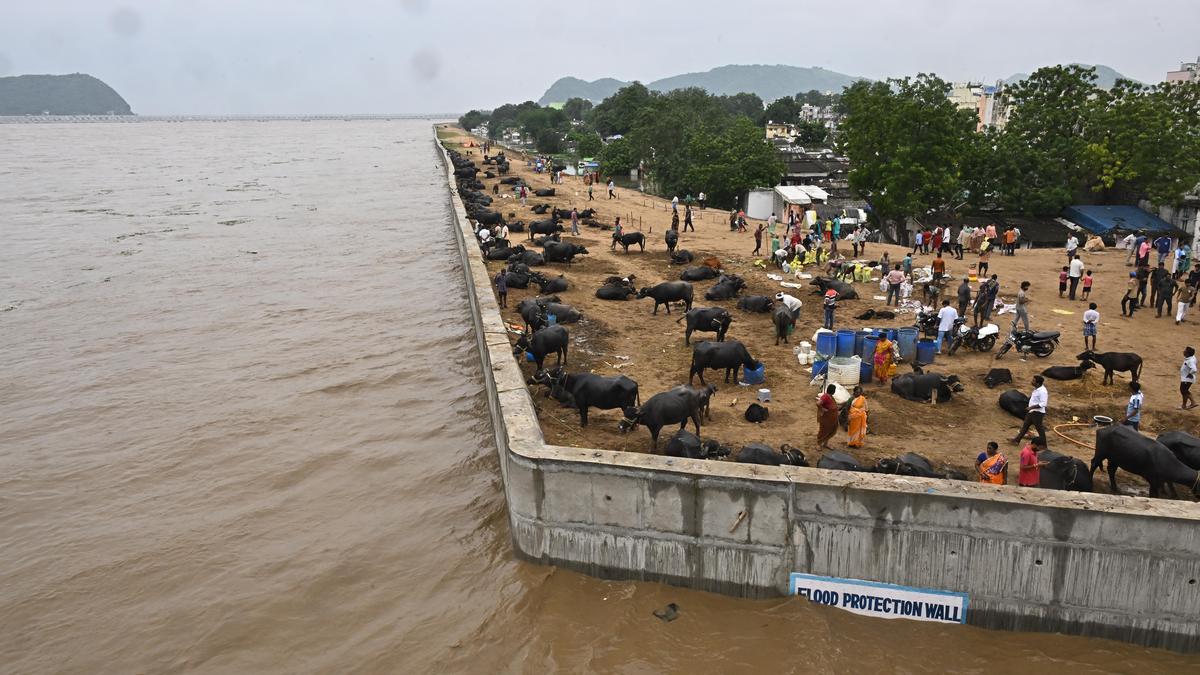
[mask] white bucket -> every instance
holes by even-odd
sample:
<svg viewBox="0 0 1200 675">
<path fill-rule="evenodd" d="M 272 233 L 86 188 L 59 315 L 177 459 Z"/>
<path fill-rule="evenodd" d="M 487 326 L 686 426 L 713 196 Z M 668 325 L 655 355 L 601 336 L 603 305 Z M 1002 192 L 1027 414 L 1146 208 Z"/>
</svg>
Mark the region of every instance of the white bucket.
<svg viewBox="0 0 1200 675">
<path fill-rule="evenodd" d="M 759 388 L 757 398 L 761 402 L 771 402 L 771 393 L 770 389 L 766 388 Z"/>
<path fill-rule="evenodd" d="M 838 383 L 846 387 L 852 387 L 859 384 L 861 371 L 861 358 L 857 356 L 851 357 L 835 357 L 830 359 L 828 367 L 828 381 L 832 383 Z"/>
<path fill-rule="evenodd" d="M 806 341 L 802 341 L 799 346 L 799 353 L 804 354 L 809 354 L 812 350 L 812 343 Z"/>
</svg>

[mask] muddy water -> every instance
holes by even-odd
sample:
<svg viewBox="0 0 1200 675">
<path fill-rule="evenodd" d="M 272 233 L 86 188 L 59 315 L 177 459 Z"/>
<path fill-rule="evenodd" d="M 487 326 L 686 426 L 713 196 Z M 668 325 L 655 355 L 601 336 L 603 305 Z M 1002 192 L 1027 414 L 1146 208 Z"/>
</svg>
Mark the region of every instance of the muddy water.
<svg viewBox="0 0 1200 675">
<path fill-rule="evenodd" d="M 513 561 L 461 276 L 450 235 L 445 189 L 426 121 L 0 125 L 0 582 L 0 672 L 700 672 L 758 670 L 992 671 L 1157 670 L 1189 664 L 1185 657 L 1108 642 L 863 619 L 786 600 L 751 602 L 649 584 L 607 582 Z M 650 613 L 671 600 L 681 606 L 680 620 L 665 625 Z"/>
</svg>

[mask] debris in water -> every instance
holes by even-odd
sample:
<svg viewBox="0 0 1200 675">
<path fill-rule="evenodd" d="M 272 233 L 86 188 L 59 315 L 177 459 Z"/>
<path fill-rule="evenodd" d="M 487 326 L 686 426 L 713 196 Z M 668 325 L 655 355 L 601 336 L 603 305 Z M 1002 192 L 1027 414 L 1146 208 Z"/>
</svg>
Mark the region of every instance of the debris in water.
<svg viewBox="0 0 1200 675">
<path fill-rule="evenodd" d="M 678 616 L 678 605 L 675 603 L 670 603 L 662 610 L 656 610 L 653 612 L 654 616 L 666 622 L 674 621 Z"/>
</svg>

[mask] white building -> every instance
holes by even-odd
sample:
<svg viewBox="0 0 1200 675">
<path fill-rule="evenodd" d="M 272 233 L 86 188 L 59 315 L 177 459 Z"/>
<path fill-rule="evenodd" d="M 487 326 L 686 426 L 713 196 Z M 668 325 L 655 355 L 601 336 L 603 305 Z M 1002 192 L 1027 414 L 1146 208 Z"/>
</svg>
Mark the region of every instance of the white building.
<svg viewBox="0 0 1200 675">
<path fill-rule="evenodd" d="M 1186 62 L 1182 63 L 1180 69 L 1176 71 L 1168 71 L 1166 78 L 1166 82 L 1200 82 L 1200 56 L 1195 62 Z"/>
</svg>

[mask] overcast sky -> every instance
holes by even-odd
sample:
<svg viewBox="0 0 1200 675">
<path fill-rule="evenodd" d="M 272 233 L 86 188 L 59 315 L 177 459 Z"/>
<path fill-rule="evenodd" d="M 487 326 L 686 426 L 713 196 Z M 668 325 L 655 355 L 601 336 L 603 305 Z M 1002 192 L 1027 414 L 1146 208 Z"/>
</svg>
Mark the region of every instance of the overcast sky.
<svg viewBox="0 0 1200 675">
<path fill-rule="evenodd" d="M 212 113 L 454 112 L 537 98 L 560 76 L 649 80 L 723 65 L 763 63 L 814 66 L 874 79 L 933 71 L 946 79 L 994 80 L 1048 64 L 1069 62 L 1104 63 L 1135 79 L 1156 83 L 1183 61 L 1200 57 L 1200 0 L 1012 0 L 1002 3 L 938 0 L 831 2 L 732 0 L 541 2 L 517 0 L 294 0 L 271 2 L 248 0 L 13 0 L 0 10 L 0 75 L 85 72 L 109 82 L 141 114 Z"/>
</svg>

